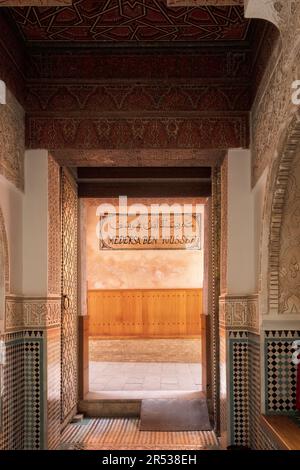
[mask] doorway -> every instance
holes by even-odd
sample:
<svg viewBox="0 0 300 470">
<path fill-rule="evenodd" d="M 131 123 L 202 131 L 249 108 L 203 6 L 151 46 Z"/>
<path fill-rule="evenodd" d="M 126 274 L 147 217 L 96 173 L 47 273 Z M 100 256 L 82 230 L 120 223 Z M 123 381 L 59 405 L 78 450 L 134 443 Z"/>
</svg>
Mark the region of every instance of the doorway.
<svg viewBox="0 0 300 470">
<path fill-rule="evenodd" d="M 102 247 L 96 235 L 96 227 L 99 222 L 98 207 L 111 205 L 116 209 L 116 201 L 108 199 L 85 199 L 83 204 L 86 222 L 86 247 L 87 309 L 89 320 L 89 391 L 107 396 L 112 392 L 122 392 L 121 395 L 139 396 L 152 392 L 196 392 L 202 389 L 201 325 L 202 311 L 203 269 L 203 258 L 204 252 L 199 232 L 197 236 L 199 240 L 192 245 L 180 244 L 168 238 L 168 243 L 154 242 L 147 230 L 135 237 L 131 236 Z M 150 207 L 155 206 L 166 209 L 170 207 L 179 208 L 185 205 L 200 210 L 199 217 L 203 222 L 203 206 L 198 199 L 139 199 L 128 200 L 129 207 L 136 205 L 145 207 L 144 211 L 151 214 Z M 140 217 L 140 224 L 149 225 L 143 216 L 131 216 L 128 224 L 132 224 Z M 175 216 L 171 215 L 170 220 L 173 226 Z"/>
<path fill-rule="evenodd" d="M 161 246 L 159 240 L 154 247 L 148 232 L 129 246 L 127 239 L 112 246 L 101 246 L 96 236 L 96 228 L 100 218 L 97 209 L 101 206 L 113 207 L 112 212 L 117 213 L 117 198 L 108 197 L 104 184 L 105 197 L 91 197 L 91 190 L 86 186 L 80 189 L 81 198 L 81 247 L 83 263 L 83 285 L 87 287 L 83 295 L 89 320 L 88 333 L 86 337 L 89 347 L 88 359 L 89 365 L 89 382 L 85 390 L 91 393 L 112 397 L 129 391 L 138 396 L 143 396 L 144 392 L 158 393 L 199 392 L 203 389 L 202 370 L 203 361 L 207 358 L 202 353 L 205 324 L 203 320 L 203 281 L 204 245 L 186 246 L 178 241 L 171 246 L 170 241 Z M 167 197 L 160 197 L 159 191 L 149 197 L 149 186 L 146 185 L 146 197 L 131 195 L 127 201 L 129 205 L 143 205 L 149 213 L 151 205 L 166 206 L 202 206 L 201 222 L 203 230 L 205 198 L 198 197 L 200 184 L 197 188 L 197 198 L 194 193 L 186 196 L 174 195 Z M 118 193 L 126 193 L 120 187 Z M 162 187 L 163 194 L 166 188 Z"/>
</svg>

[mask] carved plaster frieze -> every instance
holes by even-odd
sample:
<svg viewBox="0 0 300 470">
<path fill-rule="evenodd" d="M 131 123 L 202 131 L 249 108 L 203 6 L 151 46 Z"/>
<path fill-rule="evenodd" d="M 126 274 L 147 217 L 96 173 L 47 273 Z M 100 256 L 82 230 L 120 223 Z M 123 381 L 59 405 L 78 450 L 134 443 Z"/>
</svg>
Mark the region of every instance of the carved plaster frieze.
<svg viewBox="0 0 300 470">
<path fill-rule="evenodd" d="M 6 297 L 5 316 L 5 330 L 22 329 L 24 325 L 23 310 L 23 306 L 22 299 L 15 298 L 11 297 Z"/>
<path fill-rule="evenodd" d="M 6 330 L 29 328 L 44 328 L 61 325 L 61 298 L 27 298 L 10 296 L 6 298 L 6 311 L 5 322 Z"/>
<path fill-rule="evenodd" d="M 257 332 L 259 328 L 258 303 L 258 295 L 239 296 L 227 295 L 225 294 L 220 297 L 219 302 L 220 309 L 219 318 L 220 326 L 224 327 L 229 330 L 245 330 Z"/>
</svg>

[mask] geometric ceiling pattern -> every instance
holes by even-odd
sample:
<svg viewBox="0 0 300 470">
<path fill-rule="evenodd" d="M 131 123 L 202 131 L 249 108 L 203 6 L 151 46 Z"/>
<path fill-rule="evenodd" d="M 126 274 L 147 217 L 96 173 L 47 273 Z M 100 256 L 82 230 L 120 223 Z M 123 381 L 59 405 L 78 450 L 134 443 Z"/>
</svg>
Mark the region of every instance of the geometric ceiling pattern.
<svg viewBox="0 0 300 470">
<path fill-rule="evenodd" d="M 75 0 L 72 5 L 57 7 L 23 7 L 11 9 L 11 13 L 20 30 L 27 41 L 38 42 L 44 41 L 59 42 L 63 41 L 78 42 L 154 42 L 159 41 L 163 42 L 182 41 L 186 42 L 207 41 L 241 41 L 246 39 L 250 22 L 244 18 L 244 11 L 242 6 L 217 6 L 169 7 L 166 0 Z"/>
</svg>

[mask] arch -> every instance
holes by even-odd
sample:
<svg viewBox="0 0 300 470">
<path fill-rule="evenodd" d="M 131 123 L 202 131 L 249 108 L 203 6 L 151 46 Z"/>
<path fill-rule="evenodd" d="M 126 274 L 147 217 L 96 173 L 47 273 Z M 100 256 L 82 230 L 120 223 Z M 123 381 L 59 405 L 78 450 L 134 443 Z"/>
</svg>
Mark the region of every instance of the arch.
<svg viewBox="0 0 300 470">
<path fill-rule="evenodd" d="M 287 8 L 286 3 L 284 6 L 275 0 L 245 0 L 245 17 L 248 18 L 259 19 L 267 21 L 275 25 L 278 30 L 282 33 L 282 22 L 284 22 Z M 284 1 L 288 4 L 288 0 Z"/>
<path fill-rule="evenodd" d="M 299 149 L 300 143 L 300 110 L 293 117 L 286 129 L 271 167 L 269 171 L 266 189 L 264 207 L 263 226 L 261 236 L 260 281 L 260 311 L 262 315 L 266 314 L 277 315 L 279 311 L 279 278 L 280 256 L 281 234 L 285 204 L 289 181 L 290 172 L 295 158 Z"/>
</svg>

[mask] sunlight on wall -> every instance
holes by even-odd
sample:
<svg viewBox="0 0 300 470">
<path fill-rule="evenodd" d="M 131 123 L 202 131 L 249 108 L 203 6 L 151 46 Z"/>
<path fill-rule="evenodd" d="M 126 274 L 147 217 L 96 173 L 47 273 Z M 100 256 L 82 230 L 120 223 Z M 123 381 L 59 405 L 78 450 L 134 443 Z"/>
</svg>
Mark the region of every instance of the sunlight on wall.
<svg viewBox="0 0 300 470">
<path fill-rule="evenodd" d="M 169 288 L 201 288 L 203 283 L 203 250 L 131 250 L 117 251 L 113 250 L 99 251 L 99 241 L 96 236 L 96 226 L 98 222 L 98 218 L 96 212 L 97 207 L 102 201 L 94 199 L 92 200 L 86 200 L 86 235 L 87 249 L 86 253 L 87 263 L 87 275 L 88 289 L 104 289 Z"/>
</svg>

